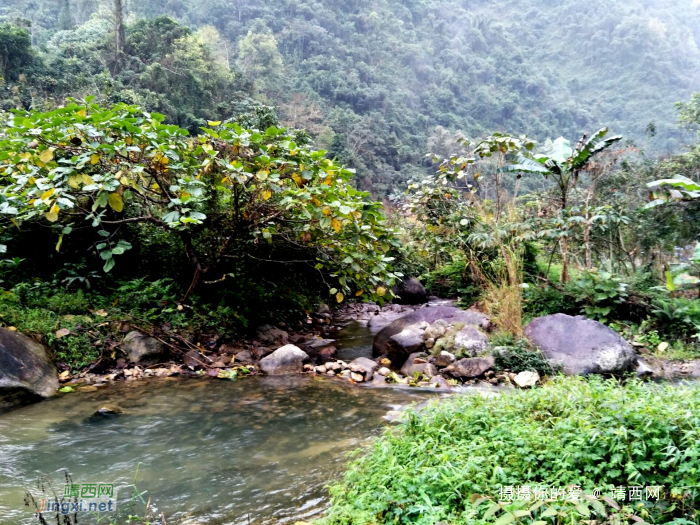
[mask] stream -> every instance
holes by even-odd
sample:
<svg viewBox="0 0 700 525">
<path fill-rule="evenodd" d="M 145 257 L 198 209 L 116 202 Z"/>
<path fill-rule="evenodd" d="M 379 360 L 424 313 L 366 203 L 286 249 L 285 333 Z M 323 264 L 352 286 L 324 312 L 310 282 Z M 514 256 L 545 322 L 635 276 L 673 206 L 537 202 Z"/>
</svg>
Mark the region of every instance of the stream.
<svg viewBox="0 0 700 525">
<path fill-rule="evenodd" d="M 0 416 L 0 525 L 39 523 L 24 503 L 25 491 L 29 488 L 36 498 L 43 498 L 36 482 L 43 477 L 49 478 L 59 496 L 63 494 L 66 471 L 71 475 L 73 483 L 114 483 L 118 494 L 117 516 L 126 513 L 132 483 L 151 498 L 159 512 L 163 512 L 169 524 L 218 524 L 285 523 L 317 516 L 328 504 L 326 485 L 341 475 L 348 460 L 345 453 L 369 444 L 387 423 L 383 418 L 387 411 L 437 397 L 436 392 L 403 389 L 357 387 L 338 380 L 310 376 L 252 377 L 234 380 L 162 379 L 117 383 L 93 392 L 77 392 L 59 396 Z M 371 355 L 372 333 L 355 322 L 341 332 L 338 347 L 340 360 Z M 124 412 L 107 416 L 92 415 L 103 405 L 116 405 Z M 81 512 L 79 523 L 98 523 L 97 519 Z"/>
</svg>

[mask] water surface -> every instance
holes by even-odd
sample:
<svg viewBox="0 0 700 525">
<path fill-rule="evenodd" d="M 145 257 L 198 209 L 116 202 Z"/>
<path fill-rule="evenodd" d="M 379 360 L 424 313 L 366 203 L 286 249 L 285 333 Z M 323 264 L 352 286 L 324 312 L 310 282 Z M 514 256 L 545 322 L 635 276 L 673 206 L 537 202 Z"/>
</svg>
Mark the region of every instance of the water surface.
<svg viewBox="0 0 700 525">
<path fill-rule="evenodd" d="M 357 387 L 324 378 L 295 376 L 287 377 L 257 377 L 228 380 L 165 379 L 115 384 L 94 392 L 70 393 L 0 416 L 0 524 L 36 523 L 23 503 L 25 489 L 32 487 L 41 476 L 48 476 L 63 491 L 63 471 L 69 472 L 75 483 L 112 482 L 124 488 L 131 484 L 138 467 L 137 488 L 146 491 L 171 524 L 215 524 L 280 523 L 314 516 L 327 505 L 326 484 L 341 475 L 347 460 L 345 453 L 369 443 L 387 423 L 381 418 L 391 409 L 437 396 L 431 392 Z M 103 405 L 119 405 L 124 413 L 104 418 L 91 417 Z M 95 523 L 82 514 L 80 523 Z"/>
</svg>

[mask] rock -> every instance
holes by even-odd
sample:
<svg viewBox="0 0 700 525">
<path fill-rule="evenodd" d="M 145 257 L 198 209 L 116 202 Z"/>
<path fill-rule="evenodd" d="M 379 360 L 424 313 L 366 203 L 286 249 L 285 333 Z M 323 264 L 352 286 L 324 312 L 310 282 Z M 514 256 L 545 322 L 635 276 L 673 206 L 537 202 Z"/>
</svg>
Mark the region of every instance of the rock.
<svg viewBox="0 0 700 525">
<path fill-rule="evenodd" d="M 530 388 L 535 386 L 540 379 L 539 374 L 535 371 L 524 371 L 519 373 L 512 378 L 513 382 L 520 388 Z"/>
<path fill-rule="evenodd" d="M 442 337 L 452 328 L 452 324 L 449 323 L 443 319 L 438 319 L 433 323 L 425 330 L 424 337 L 426 340 L 431 339 L 435 340 Z"/>
<path fill-rule="evenodd" d="M 206 359 L 199 352 L 195 350 L 189 350 L 185 355 L 183 359 L 184 365 L 193 368 L 199 367 L 197 366 L 202 366 L 206 363 Z"/>
<path fill-rule="evenodd" d="M 489 341 L 487 337 L 475 327 L 471 326 L 466 326 L 454 335 L 454 354 L 461 357 L 466 356 L 475 356 L 487 350 Z"/>
<path fill-rule="evenodd" d="M 260 342 L 271 345 L 286 345 L 289 340 L 289 334 L 285 331 L 271 325 L 264 325 L 259 327 L 257 331 L 256 339 Z"/>
<path fill-rule="evenodd" d="M 362 375 L 366 381 L 370 381 L 373 376 L 375 371 L 379 368 L 379 364 L 375 362 L 370 359 L 363 357 L 359 357 L 352 361 L 349 365 L 349 369 L 354 373 L 358 373 Z"/>
<path fill-rule="evenodd" d="M 303 365 L 303 371 L 306 372 L 310 372 L 314 371 L 314 367 L 312 364 L 308 363 L 307 363 Z"/>
<path fill-rule="evenodd" d="M 391 370 L 385 367 L 384 367 L 377 369 L 376 374 L 377 374 L 385 377 L 390 375 L 391 374 Z"/>
<path fill-rule="evenodd" d="M 310 348 L 314 348 L 325 347 L 336 341 L 332 339 L 324 339 L 314 338 L 309 340 L 308 340 L 300 345 Z"/>
<path fill-rule="evenodd" d="M 326 304 L 321 304 L 318 309 L 317 312 L 319 314 L 331 314 L 331 311 L 328 305 Z"/>
<path fill-rule="evenodd" d="M 240 352 L 235 355 L 235 363 L 254 363 L 258 360 L 258 356 L 255 355 L 252 351 L 248 350 L 243 350 L 245 351 Z"/>
<path fill-rule="evenodd" d="M 378 374 L 375 374 L 371 382 L 372 387 L 373 386 L 386 386 L 387 382 L 386 377 L 377 373 Z"/>
<path fill-rule="evenodd" d="M 437 388 L 444 389 L 451 389 L 451 387 L 447 381 L 446 379 L 439 375 L 436 375 L 430 379 L 429 383 L 437 385 Z"/>
<path fill-rule="evenodd" d="M 469 310 L 463 310 L 449 306 L 429 306 L 414 311 L 397 319 L 380 331 L 375 337 L 373 345 L 373 352 L 375 356 L 385 355 L 395 363 L 404 363 L 410 353 L 422 350 L 424 342 L 416 340 L 419 334 L 422 340 L 427 326 L 419 324 L 424 322 L 429 325 L 440 319 L 452 324 L 457 323 L 477 327 L 483 322 L 490 319 L 482 313 Z M 424 328 L 411 331 L 396 339 L 391 339 L 411 326 L 416 327 L 420 325 Z M 409 347 L 403 347 L 404 341 Z"/>
<path fill-rule="evenodd" d="M 303 366 L 304 362 L 309 360 L 309 356 L 302 349 L 290 344 L 279 348 L 261 360 L 259 366 L 262 372 L 269 375 L 281 375 L 299 373 L 303 372 Z"/>
<path fill-rule="evenodd" d="M 391 336 L 387 342 L 385 348 L 391 361 L 396 362 L 401 362 L 401 357 L 416 352 L 421 352 L 425 349 L 424 338 L 424 331 L 429 325 L 424 321 L 408 326 L 398 333 Z"/>
<path fill-rule="evenodd" d="M 370 329 L 370 331 L 374 333 L 378 332 L 396 320 L 406 315 L 407 312 L 399 311 L 386 311 L 370 317 L 367 325 Z"/>
<path fill-rule="evenodd" d="M 638 359 L 636 370 L 636 375 L 640 378 L 644 378 L 651 377 L 655 375 L 654 369 L 641 359 Z"/>
<path fill-rule="evenodd" d="M 329 362 L 325 364 L 326 370 L 334 372 L 338 372 L 342 370 L 342 365 L 337 362 Z"/>
<path fill-rule="evenodd" d="M 163 361 L 166 355 L 167 350 L 165 345 L 161 342 L 154 338 L 137 331 L 131 331 L 125 337 L 122 343 L 122 347 L 127 354 L 127 360 L 135 363 L 149 366 Z"/>
<path fill-rule="evenodd" d="M 362 374 L 355 372 L 351 372 L 350 377 L 353 381 L 357 382 L 361 382 L 365 381 L 365 376 L 362 375 Z"/>
<path fill-rule="evenodd" d="M 618 375 L 634 370 L 637 365 L 637 356 L 632 347 L 618 333 L 602 324 L 579 315 L 575 317 L 563 314 L 555 314 L 535 319 L 525 328 L 524 335 L 534 346 L 539 347 L 552 366 L 560 369 L 567 375 L 611 374 Z"/>
<path fill-rule="evenodd" d="M 446 351 L 442 351 L 439 355 L 435 357 L 435 362 L 434 364 L 438 367 L 446 367 L 452 364 L 457 360 L 455 356 L 451 353 Z"/>
<path fill-rule="evenodd" d="M 324 348 L 319 351 L 319 356 L 326 358 L 331 358 L 337 354 L 337 348 L 333 346 L 329 346 Z"/>
<path fill-rule="evenodd" d="M 352 372 L 348 369 L 344 369 L 339 375 L 344 378 L 350 379 L 352 374 Z"/>
<path fill-rule="evenodd" d="M 314 369 L 315 372 L 319 374 L 326 374 L 328 371 L 325 365 L 319 365 L 321 366 L 316 366 Z"/>
<path fill-rule="evenodd" d="M 0 412 L 40 397 L 48 397 L 56 393 L 59 387 L 58 375 L 56 369 L 49 359 L 45 348 L 21 333 L 0 328 Z"/>
<path fill-rule="evenodd" d="M 99 415 L 103 416 L 110 415 L 115 415 L 123 413 L 123 409 L 121 407 L 114 405 L 104 405 L 97 410 L 94 415 Z"/>
<path fill-rule="evenodd" d="M 477 358 L 466 358 L 459 360 L 445 368 L 443 372 L 448 373 L 454 377 L 467 379 L 479 377 L 494 366 L 496 360 L 491 356 L 487 357 Z"/>
<path fill-rule="evenodd" d="M 411 378 L 415 377 L 416 371 L 421 375 L 429 378 L 437 375 L 437 370 L 435 366 L 425 360 L 426 354 L 420 352 L 411 354 L 399 372 L 405 376 Z"/>
<path fill-rule="evenodd" d="M 413 277 L 403 281 L 394 287 L 393 290 L 394 294 L 398 296 L 394 298 L 394 303 L 401 304 L 412 305 L 425 304 L 428 300 L 428 296 L 424 286 L 418 279 Z"/>
</svg>

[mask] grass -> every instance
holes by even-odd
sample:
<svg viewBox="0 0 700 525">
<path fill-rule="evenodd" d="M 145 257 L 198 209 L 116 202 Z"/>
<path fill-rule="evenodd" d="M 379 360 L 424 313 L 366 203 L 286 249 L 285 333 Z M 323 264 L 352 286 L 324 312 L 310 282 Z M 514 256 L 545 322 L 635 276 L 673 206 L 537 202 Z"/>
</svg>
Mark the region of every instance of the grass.
<svg viewBox="0 0 700 525">
<path fill-rule="evenodd" d="M 640 516 L 650 523 L 698 523 L 700 477 L 700 387 L 677 387 L 644 384 L 635 380 L 621 386 L 614 380 L 568 378 L 559 377 L 544 388 L 514 392 L 496 397 L 466 396 L 440 402 L 418 412 L 411 412 L 399 427 L 387 430 L 368 453 L 353 460 L 343 481 L 331 487 L 332 507 L 323 521 L 324 525 L 347 524 L 433 524 L 442 521 L 455 525 L 480 525 L 493 522 L 484 518 L 482 507 L 472 505 L 471 494 L 497 496 L 502 486 L 542 485 L 561 488 L 573 483 L 587 490 L 597 488 L 605 492 L 617 486 L 663 486 L 662 500 L 636 509 Z"/>
</svg>

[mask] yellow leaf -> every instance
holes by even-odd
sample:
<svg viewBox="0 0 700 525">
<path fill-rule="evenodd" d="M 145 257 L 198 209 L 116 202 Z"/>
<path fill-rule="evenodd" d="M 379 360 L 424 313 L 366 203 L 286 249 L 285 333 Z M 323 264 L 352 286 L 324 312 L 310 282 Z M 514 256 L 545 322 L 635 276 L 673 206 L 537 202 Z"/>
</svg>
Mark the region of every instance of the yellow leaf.
<svg viewBox="0 0 700 525">
<path fill-rule="evenodd" d="M 9 326 L 8 329 L 10 331 L 17 331 L 17 328 L 13 326 Z"/>
<path fill-rule="evenodd" d="M 111 208 L 120 213 L 123 209 L 123 201 L 121 196 L 117 193 L 111 193 L 108 198 L 108 203 Z"/>
<path fill-rule="evenodd" d="M 93 180 L 89 175 L 85 174 L 84 174 L 81 176 L 83 184 L 89 185 L 93 184 L 94 181 Z"/>
<path fill-rule="evenodd" d="M 341 226 L 341 221 L 335 218 L 333 219 L 332 220 L 332 226 L 336 233 L 340 232 Z"/>
<path fill-rule="evenodd" d="M 344 299 L 344 295 L 340 292 L 336 294 L 336 299 L 338 303 L 341 303 Z"/>
<path fill-rule="evenodd" d="M 331 209 L 329 207 L 325 207 L 322 209 L 323 215 L 327 216 L 331 215 Z"/>
<path fill-rule="evenodd" d="M 217 126 L 221 125 L 221 121 L 209 121 L 207 122 L 209 126 Z"/>
<path fill-rule="evenodd" d="M 100 159 L 100 155 L 99 155 L 95 153 L 91 155 L 90 160 L 91 164 L 94 165 L 98 163 Z"/>
<path fill-rule="evenodd" d="M 41 200 L 46 200 L 50 198 L 54 193 L 55 189 L 53 188 L 51 188 L 43 193 L 41 197 Z"/>
<path fill-rule="evenodd" d="M 66 336 L 70 334 L 70 330 L 66 328 L 62 328 L 55 332 L 55 335 L 57 338 L 61 338 Z"/>
<path fill-rule="evenodd" d="M 292 177 L 298 186 L 302 186 L 303 182 L 303 180 L 298 173 L 293 173 Z"/>
<path fill-rule="evenodd" d="M 58 219 L 58 213 L 53 211 L 50 211 L 45 214 L 46 219 L 51 222 L 56 222 Z"/>
<path fill-rule="evenodd" d="M 360 290 L 356 293 L 356 297 L 358 297 L 362 295 L 363 295 L 364 291 L 362 289 Z"/>
<path fill-rule="evenodd" d="M 332 182 L 332 175 L 331 177 L 330 175 L 326 177 L 323 182 L 324 185 L 330 185 Z"/>
<path fill-rule="evenodd" d="M 80 181 L 79 177 L 77 176 L 70 176 L 68 180 L 68 183 L 70 187 L 76 189 L 79 187 Z"/>
<path fill-rule="evenodd" d="M 379 287 L 377 290 L 377 295 L 380 295 L 378 296 L 383 297 L 386 293 L 386 288 L 384 287 Z"/>
<path fill-rule="evenodd" d="M 321 201 L 316 198 L 317 197 L 312 197 L 312 201 L 316 206 L 320 206 L 321 205 Z"/>
<path fill-rule="evenodd" d="M 86 117 L 86 110 L 84 109 L 82 109 L 77 112 L 77 115 L 82 117 Z"/>
<path fill-rule="evenodd" d="M 53 150 L 51 149 L 46 149 L 39 155 L 39 159 L 45 164 L 49 162 L 54 159 Z"/>
<path fill-rule="evenodd" d="M 123 186 L 128 186 L 130 185 L 130 181 L 129 180 L 126 176 L 122 176 L 119 180 L 120 184 L 125 185 Z"/>
<path fill-rule="evenodd" d="M 268 188 L 268 190 L 265 190 L 263 194 L 263 198 L 264 200 L 268 200 L 271 196 L 271 192 Z"/>
</svg>

